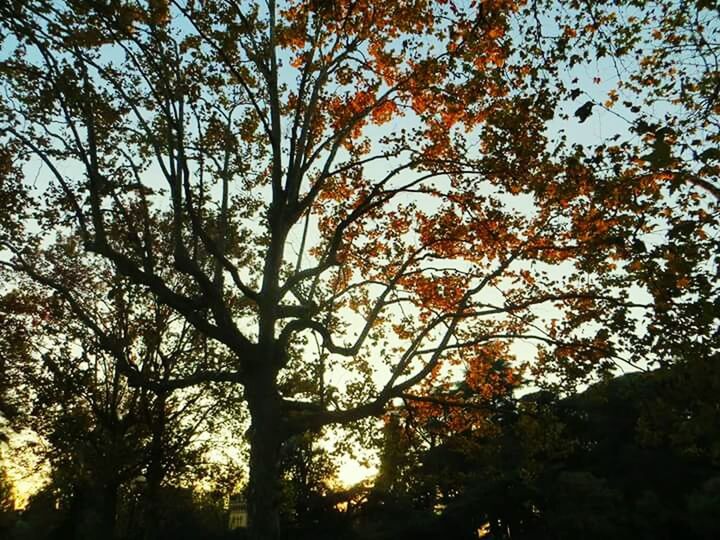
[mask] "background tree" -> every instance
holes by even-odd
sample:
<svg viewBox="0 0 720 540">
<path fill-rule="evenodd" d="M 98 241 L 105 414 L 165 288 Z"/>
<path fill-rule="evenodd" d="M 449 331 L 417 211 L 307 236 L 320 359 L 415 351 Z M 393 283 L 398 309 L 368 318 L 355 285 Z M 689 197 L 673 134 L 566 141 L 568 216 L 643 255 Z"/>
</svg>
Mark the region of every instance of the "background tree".
<svg viewBox="0 0 720 540">
<path fill-rule="evenodd" d="M 545 391 L 523 396 L 515 405 L 490 419 L 496 429 L 473 430 L 458 434 L 449 429 L 434 448 L 422 447 L 412 479 L 427 490 L 447 493 L 441 511 L 425 525 L 425 529 L 441 528 L 459 538 L 472 538 L 483 528 L 487 538 L 555 539 L 560 538 L 644 538 L 711 538 L 718 525 L 717 517 L 711 518 L 706 510 L 714 497 L 718 462 L 704 442 L 718 438 L 696 434 L 691 441 L 685 437 L 691 431 L 672 424 L 673 410 L 684 410 L 684 423 L 703 422 L 705 407 L 715 400 L 696 396 L 691 388 L 681 392 L 677 385 L 688 379 L 685 365 L 642 373 L 634 373 L 596 384 L 585 391 L 563 398 Z M 395 507 L 390 523 L 396 528 L 394 537 L 411 538 L 416 534 L 410 519 L 417 511 L 413 503 Z M 704 374 L 712 380 L 717 371 L 717 363 Z M 379 520 L 373 525 L 382 532 L 385 521 Z"/>
<path fill-rule="evenodd" d="M 305 433 L 291 438 L 284 444 L 281 461 L 283 499 L 281 506 L 281 519 L 287 535 L 291 538 L 309 538 L 321 536 L 324 529 L 327 536 L 337 535 L 341 532 L 333 529 L 337 524 L 333 493 L 337 488 L 338 456 L 319 444 L 319 434 Z"/>
<path fill-rule="evenodd" d="M 591 153 L 561 137 L 549 142 L 547 130 L 566 88 L 557 73 L 575 58 L 564 36 L 545 41 L 536 3 L 523 7 L 507 2 L 265 2 L 55 2 L 7 1 L 0 9 L 2 44 L 0 119 L 6 151 L 3 179 L 4 198 L 24 201 L 19 213 L 2 224 L 6 265 L 43 268 L 43 239 L 59 231 L 76 235 L 79 247 L 108 261 L 115 273 L 147 292 L 227 353 L 228 363 L 207 365 L 161 382 L 148 380 L 127 361 L 115 364 L 139 387 L 180 388 L 214 381 L 241 384 L 251 416 L 249 510 L 252 537 L 269 539 L 278 537 L 279 466 L 282 443 L 297 434 L 382 413 L 387 402 L 419 388 L 447 391 L 453 370 L 462 370 L 471 389 L 506 383 L 490 376 L 492 366 L 515 361 L 519 339 L 543 344 L 536 373 L 570 373 L 572 382 L 604 373 L 663 336 L 663 326 L 701 295 L 712 308 L 717 289 L 707 277 L 714 265 L 715 208 L 695 189 L 702 183 L 681 181 L 654 158 L 645 160 L 634 145 L 599 146 Z M 48 179 L 47 197 L 41 200 L 23 192 L 22 169 L 41 163 Z M 691 317 L 699 330 L 713 325 L 715 313 Z M 107 341 L 106 348 L 121 356 L 121 344 Z M 649 332 L 632 332 L 650 320 Z M 516 378 L 516 367 L 498 372 Z M 685 257 L 676 246 L 693 247 Z"/>
<path fill-rule="evenodd" d="M 171 376 L 196 369 L 216 353 L 192 332 L 188 324 L 173 319 L 172 312 L 118 277 L 99 261 L 88 259 L 71 240 L 61 239 L 43 252 L 45 263 L 53 265 L 39 270 L 20 257 L 14 267 L 17 290 L 5 296 L 3 316 L 8 323 L 3 333 L 11 340 L 22 340 L 26 347 L 8 363 L 6 372 L 15 380 L 13 425 L 18 429 L 30 429 L 44 441 L 38 448 L 53 468 L 51 484 L 61 495 L 61 503 L 67 511 L 68 534 L 75 538 L 113 537 L 124 496 L 141 497 L 141 504 L 132 512 L 147 538 L 156 538 L 162 485 L 187 473 L 187 469 L 200 465 L 200 458 L 210 450 L 205 436 L 198 437 L 205 429 L 221 429 L 221 410 L 231 396 L 208 386 L 179 394 L 163 385 Z M 144 386 L 136 383 L 141 373 Z M 141 494 L 132 492 L 141 486 Z"/>
</svg>

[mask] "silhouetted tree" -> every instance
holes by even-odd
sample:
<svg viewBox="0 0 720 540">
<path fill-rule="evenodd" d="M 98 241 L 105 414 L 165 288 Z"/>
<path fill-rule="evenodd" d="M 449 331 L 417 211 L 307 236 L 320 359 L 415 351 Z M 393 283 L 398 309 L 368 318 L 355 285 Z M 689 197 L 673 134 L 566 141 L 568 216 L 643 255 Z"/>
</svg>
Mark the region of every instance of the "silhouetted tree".
<svg viewBox="0 0 720 540">
<path fill-rule="evenodd" d="M 168 378 L 148 376 L 127 360 L 115 364 L 133 385 L 159 393 L 219 381 L 241 385 L 251 418 L 249 500 L 251 538 L 269 540 L 279 538 L 280 457 L 283 443 L 297 434 L 380 415 L 393 399 L 445 391 L 450 368 L 465 365 L 467 384 L 476 390 L 499 383 L 496 371 L 517 377 L 511 344 L 526 339 L 540 344 L 536 376 L 565 375 L 572 385 L 612 371 L 616 362 L 636 358 L 668 360 L 672 351 L 715 328 L 717 183 L 714 85 L 717 69 L 694 70 L 664 65 L 664 58 L 682 56 L 688 44 L 708 61 L 716 57 L 716 15 L 712 2 L 629 2 L 641 17 L 617 16 L 616 2 L 538 1 L 342 1 L 129 0 L 95 1 L 5 0 L 0 6 L 0 199 L 16 211 L 0 216 L 1 265 L 55 288 L 80 321 L 92 320 L 67 282 L 56 282 L 46 244 L 57 234 L 73 234 L 78 248 L 105 262 L 119 280 L 130 282 L 226 353 L 226 362 L 205 364 Z M 640 65 L 607 101 L 610 108 L 624 90 L 676 100 L 682 110 L 711 105 L 698 123 L 639 117 L 625 141 L 602 141 L 587 149 L 561 134 L 549 141 L 551 121 L 563 115 L 563 99 L 572 90 L 561 74 L 608 55 Z M 48 192 L 36 198 L 23 171 L 42 163 Z M 109 338 L 100 343 L 105 353 L 123 359 L 124 341 Z M 584 120 L 600 108 L 585 100 L 577 116 Z M 344 368 L 353 374 L 347 383 L 335 384 L 331 375 Z M 642 26 L 648 20 L 659 23 L 658 34 Z M 490 370 L 500 360 L 507 369 Z M 635 301 L 640 290 L 649 300 Z"/>
</svg>

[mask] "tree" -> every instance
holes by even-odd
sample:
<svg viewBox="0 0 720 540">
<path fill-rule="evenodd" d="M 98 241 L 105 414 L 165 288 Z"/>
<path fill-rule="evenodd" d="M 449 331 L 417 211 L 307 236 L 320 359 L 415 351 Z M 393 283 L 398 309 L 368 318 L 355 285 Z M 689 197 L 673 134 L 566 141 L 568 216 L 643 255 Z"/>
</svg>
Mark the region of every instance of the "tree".
<svg viewBox="0 0 720 540">
<path fill-rule="evenodd" d="M 74 241 L 60 238 L 43 252 L 47 266 L 42 274 L 25 264 L 26 278 L 21 274 L 9 275 L 6 283 L 17 288 L 3 297 L 0 313 L 6 323 L 4 335 L 9 343 L 24 343 L 22 353 L 9 356 L 5 372 L 15 383 L 12 424 L 18 430 L 30 429 L 44 441 L 38 450 L 52 467 L 52 482 L 67 513 L 67 532 L 77 538 L 98 538 L 113 536 L 124 493 L 138 487 L 136 479 L 142 477 L 142 523 L 146 538 L 156 538 L 160 487 L 169 479 L 184 475 L 199 455 L 208 451 L 207 444 L 198 444 L 198 434 L 213 427 L 219 420 L 218 410 L 232 397 L 208 386 L 178 393 L 161 387 L 130 385 L 121 364 L 128 363 L 148 380 L 162 381 L 206 362 L 217 361 L 214 348 L 198 337 L 187 323 L 178 322 L 172 312 L 114 274 L 110 268 L 79 253 Z M 121 344 L 111 349 L 102 344 L 109 341 Z M 74 317 L 79 311 L 85 319 Z"/>
<path fill-rule="evenodd" d="M 552 539 L 581 537 L 588 538 L 711 538 L 720 521 L 707 510 L 716 498 L 717 474 L 717 436 L 708 432 L 707 407 L 715 407 L 718 364 L 708 357 L 643 373 L 632 373 L 595 384 L 583 392 L 563 398 L 546 391 L 525 395 L 504 411 L 491 419 L 494 429 L 472 429 L 458 435 L 448 422 L 436 447 L 421 446 L 413 480 L 430 492 L 447 493 L 441 515 L 436 519 L 456 538 L 473 537 L 484 523 L 490 538 Z M 393 518 L 403 525 L 395 536 L 410 537 L 412 504 L 394 509 Z M 693 375 L 698 367 L 705 374 L 702 382 Z M 404 428 L 413 429 L 406 419 Z"/>
<path fill-rule="evenodd" d="M 305 433 L 291 438 L 284 444 L 281 461 L 283 500 L 281 506 L 281 523 L 285 531 L 290 531 L 289 536 L 293 538 L 317 537 L 319 528 L 323 526 L 327 527 L 327 523 L 322 523 L 337 514 L 334 510 L 331 483 L 337 476 L 337 460 L 318 444 L 318 434 Z"/>
<path fill-rule="evenodd" d="M 608 370 L 642 344 L 628 329 L 689 294 L 716 292 L 706 278 L 715 217 L 692 183 L 674 183 L 666 170 L 639 168 L 633 146 L 612 146 L 592 154 L 562 138 L 550 145 L 546 129 L 567 89 L 557 73 L 573 55 L 565 35 L 545 40 L 534 3 L 525 7 L 504 1 L 459 3 L 454 1 L 338 2 L 132 1 L 9 1 L 0 6 L 2 45 L 0 119 L 3 134 L 3 197 L 23 204 L 3 222 L 2 246 L 12 269 L 43 276 L 43 239 L 57 231 L 71 232 L 85 251 L 110 263 L 119 276 L 144 289 L 227 353 L 232 360 L 161 380 L 146 376 L 128 363 L 117 363 L 131 384 L 163 391 L 216 381 L 241 385 L 251 415 L 249 513 L 252 538 L 278 538 L 279 464 L 282 444 L 294 435 L 379 414 L 392 398 L 417 396 L 419 382 L 439 393 L 449 388 L 451 372 L 462 369 L 470 388 L 491 393 L 499 372 L 517 378 L 517 369 L 489 369 L 516 360 L 511 343 L 527 339 L 543 345 L 539 370 L 571 372 L 575 380 Z M 652 235 L 669 224 L 694 246 L 693 256 L 683 263 L 676 248 Z M 22 174 L 41 164 L 48 178 L 47 198 L 33 197 Z M 636 301 L 633 286 L 656 293 L 653 299 Z M 106 339 L 102 347 L 116 355 L 120 344 Z M 646 265 L 646 242 L 658 250 Z M 652 264 L 660 264 L 662 280 L 652 278 Z M 341 370 L 351 373 L 349 382 L 337 383 Z M 81 321 L 84 307 L 70 304 Z"/>
</svg>

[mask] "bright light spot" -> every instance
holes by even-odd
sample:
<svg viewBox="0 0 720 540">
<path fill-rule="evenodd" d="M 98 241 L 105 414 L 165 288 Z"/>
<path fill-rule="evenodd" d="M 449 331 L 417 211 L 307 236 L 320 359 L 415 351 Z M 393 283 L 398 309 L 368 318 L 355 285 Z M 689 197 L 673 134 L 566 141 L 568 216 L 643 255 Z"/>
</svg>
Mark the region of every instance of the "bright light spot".
<svg viewBox="0 0 720 540">
<path fill-rule="evenodd" d="M 357 484 L 374 476 L 378 473 L 377 468 L 368 466 L 351 459 L 348 459 L 340 465 L 338 473 L 338 478 L 342 486 L 347 488 Z"/>
<path fill-rule="evenodd" d="M 483 538 L 487 536 L 491 533 L 491 527 L 489 522 L 484 523 L 481 527 L 477 529 L 477 532 L 478 538 Z"/>
<path fill-rule="evenodd" d="M 32 436 L 27 433 L 22 434 L 15 434 L 11 435 L 10 448 L 11 460 L 5 464 L 8 477 L 14 486 L 15 505 L 16 509 L 21 510 L 25 508 L 30 498 L 48 483 L 50 475 L 50 466 L 42 460 L 34 450 L 34 442 L 31 438 L 28 445 L 28 439 Z"/>
</svg>

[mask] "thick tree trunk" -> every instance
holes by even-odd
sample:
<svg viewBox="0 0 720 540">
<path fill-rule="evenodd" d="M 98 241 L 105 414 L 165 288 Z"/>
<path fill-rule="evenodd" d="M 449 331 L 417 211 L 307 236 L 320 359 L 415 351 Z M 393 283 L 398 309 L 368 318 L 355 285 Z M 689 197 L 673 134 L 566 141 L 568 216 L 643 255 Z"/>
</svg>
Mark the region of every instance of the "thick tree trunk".
<svg viewBox="0 0 720 540">
<path fill-rule="evenodd" d="M 105 487 L 101 513 L 102 515 L 102 521 L 105 526 L 105 534 L 101 537 L 105 540 L 115 538 L 115 533 L 119 486 L 116 484 L 111 484 L 106 486 Z"/>
<path fill-rule="evenodd" d="M 258 384 L 248 384 L 246 393 L 251 416 L 250 445 L 250 472 L 248 496 L 248 513 L 249 539 L 254 540 L 276 540 L 280 538 L 279 510 L 280 480 L 279 460 L 282 443 L 286 437 L 280 399 L 273 381 L 266 380 L 252 381 Z"/>
<path fill-rule="evenodd" d="M 81 488 L 78 503 L 80 513 L 77 518 L 74 539 L 79 540 L 112 540 L 115 535 L 115 528 L 118 493 L 118 485 L 113 483 Z"/>
</svg>

